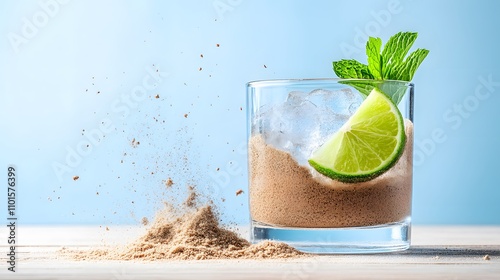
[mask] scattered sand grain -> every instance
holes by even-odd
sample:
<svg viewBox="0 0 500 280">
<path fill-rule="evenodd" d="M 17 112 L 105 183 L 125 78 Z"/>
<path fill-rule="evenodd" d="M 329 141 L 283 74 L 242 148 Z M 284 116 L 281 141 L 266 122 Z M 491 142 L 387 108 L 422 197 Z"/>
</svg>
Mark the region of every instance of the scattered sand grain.
<svg viewBox="0 0 500 280">
<path fill-rule="evenodd" d="M 207 205 L 179 216 L 175 215 L 173 208 L 168 209 L 158 215 L 144 236 L 125 246 L 106 249 L 73 252 L 65 250 L 71 257 L 77 260 L 146 260 L 150 261 L 161 260 L 195 260 L 218 259 L 267 259 L 271 258 L 275 259 L 294 258 L 304 256 L 304 254 L 283 243 L 272 242 L 268 241 L 253 245 L 233 232 L 222 228 L 211 205 Z"/>
</svg>

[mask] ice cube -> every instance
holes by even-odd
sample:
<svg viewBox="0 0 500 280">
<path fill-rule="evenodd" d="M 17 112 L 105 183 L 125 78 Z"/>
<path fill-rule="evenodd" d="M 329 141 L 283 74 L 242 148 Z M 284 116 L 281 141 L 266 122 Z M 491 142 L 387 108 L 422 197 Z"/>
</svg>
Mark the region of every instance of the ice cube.
<svg viewBox="0 0 500 280">
<path fill-rule="evenodd" d="M 325 107 L 331 109 L 334 113 L 338 114 L 347 115 L 351 115 L 350 108 L 351 104 L 356 103 L 360 103 L 362 100 L 361 96 L 348 88 L 344 88 L 337 90 L 333 91 L 322 89 L 318 89 L 311 91 L 308 95 L 307 100 L 311 101 L 316 105 L 321 108 Z"/>
<path fill-rule="evenodd" d="M 318 89 L 307 93 L 300 91 L 293 91 L 289 93 L 285 102 L 267 107 L 263 106 L 259 110 L 253 131 L 262 134 L 267 143 L 274 147 L 290 153 L 299 164 L 303 165 L 307 165 L 307 160 L 313 152 L 319 147 L 349 119 L 353 112 L 353 107 L 357 107 L 362 102 L 362 98 L 357 94 L 348 89 L 344 89 L 336 91 Z"/>
<path fill-rule="evenodd" d="M 318 108 L 312 103 L 308 101 L 304 101 L 300 106 L 286 106 L 286 113 L 284 114 L 284 118 L 287 124 L 286 126 L 286 130 L 283 130 L 284 136 L 292 142 L 287 144 L 289 145 L 283 148 L 290 153 L 300 164 L 306 163 L 309 143 L 315 139 L 320 132 L 320 117 L 318 114 Z"/>
<path fill-rule="evenodd" d="M 289 93 L 286 101 L 286 105 L 291 106 L 298 106 L 302 104 L 306 99 L 308 95 L 308 93 L 300 91 L 293 91 Z"/>
<path fill-rule="evenodd" d="M 355 103 L 351 103 L 349 107 L 349 112 L 351 115 L 355 113 L 361 104 L 361 102 L 353 102 Z"/>
<path fill-rule="evenodd" d="M 260 134 L 263 136 L 267 143 L 272 145 L 276 147 L 280 147 L 285 145 L 286 139 L 283 135 L 282 131 L 283 127 L 282 110 L 282 105 L 273 106 L 265 105 L 260 107 L 255 117 L 252 129 L 252 133 L 256 134 Z"/>
</svg>

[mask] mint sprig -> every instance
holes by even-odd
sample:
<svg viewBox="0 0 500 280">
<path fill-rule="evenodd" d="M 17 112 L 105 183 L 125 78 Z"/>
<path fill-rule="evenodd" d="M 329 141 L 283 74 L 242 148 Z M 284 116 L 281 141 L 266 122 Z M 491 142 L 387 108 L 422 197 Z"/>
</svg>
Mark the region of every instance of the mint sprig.
<svg viewBox="0 0 500 280">
<path fill-rule="evenodd" d="M 416 39 L 418 34 L 415 32 L 400 32 L 391 37 L 382 50 L 382 39 L 370 36 L 366 45 L 366 50 L 368 65 L 359 62 L 351 59 L 347 60 L 333 61 L 333 70 L 339 78 L 346 79 L 367 79 L 379 81 L 388 80 L 411 81 L 416 71 L 429 52 L 427 49 L 418 49 L 408 55 L 409 51 Z M 371 90 L 375 87 L 379 88 L 385 84 L 378 82 L 344 81 L 343 83 L 348 84 L 354 87 L 363 94 L 367 96 Z M 401 100 L 402 96 L 400 92 L 387 92 L 397 104 Z"/>
<path fill-rule="evenodd" d="M 384 79 L 401 80 L 406 80 L 397 73 L 400 73 L 396 69 L 404 66 L 405 64 L 404 59 L 417 37 L 417 33 L 405 32 L 400 32 L 390 38 L 381 54 L 382 57 L 385 62 L 385 66 Z"/>
<path fill-rule="evenodd" d="M 346 77 L 360 79 L 373 79 L 374 77 L 370 72 L 367 65 L 365 65 L 355 60 L 342 60 L 335 62 L 333 62 L 334 64 L 333 70 L 339 78 Z"/>
</svg>

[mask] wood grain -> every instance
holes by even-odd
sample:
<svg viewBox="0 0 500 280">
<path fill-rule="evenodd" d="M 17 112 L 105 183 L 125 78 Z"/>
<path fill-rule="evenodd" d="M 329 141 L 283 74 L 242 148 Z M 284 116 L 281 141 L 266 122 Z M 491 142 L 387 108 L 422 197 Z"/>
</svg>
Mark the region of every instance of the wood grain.
<svg viewBox="0 0 500 280">
<path fill-rule="evenodd" d="M 144 228 L 132 227 L 111 227 L 107 230 L 101 227 L 34 227 L 22 226 L 18 231 L 20 245 L 17 249 L 18 260 L 16 273 L 7 271 L 5 254 L 7 247 L 4 240 L 0 247 L 2 267 L 0 271 L 0 279 L 500 279 L 500 226 L 415 226 L 412 231 L 413 244 L 410 250 L 400 253 L 368 255 L 312 255 L 302 259 L 284 260 L 227 260 L 142 262 L 120 261 L 75 261 L 63 258 L 56 252 L 63 247 L 74 248 L 85 248 L 123 243 L 132 240 L 144 232 Z M 1 229 L 0 236 L 6 236 L 6 229 Z M 489 260 L 484 259 L 485 255 L 489 255 Z"/>
</svg>

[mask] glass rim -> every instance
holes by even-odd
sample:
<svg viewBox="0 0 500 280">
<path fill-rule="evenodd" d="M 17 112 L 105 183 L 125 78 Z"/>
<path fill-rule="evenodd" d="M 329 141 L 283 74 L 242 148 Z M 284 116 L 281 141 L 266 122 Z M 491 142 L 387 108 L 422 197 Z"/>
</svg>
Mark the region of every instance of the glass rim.
<svg viewBox="0 0 500 280">
<path fill-rule="evenodd" d="M 277 86 L 289 84 L 319 84 L 335 82 L 337 83 L 341 81 L 354 81 L 362 83 L 385 83 L 387 82 L 395 84 L 399 84 L 406 87 L 414 87 L 413 83 L 408 81 L 390 80 L 361 79 L 353 79 L 331 78 L 294 78 L 290 79 L 272 79 L 256 80 L 246 83 L 246 87 L 256 87 Z"/>
</svg>

